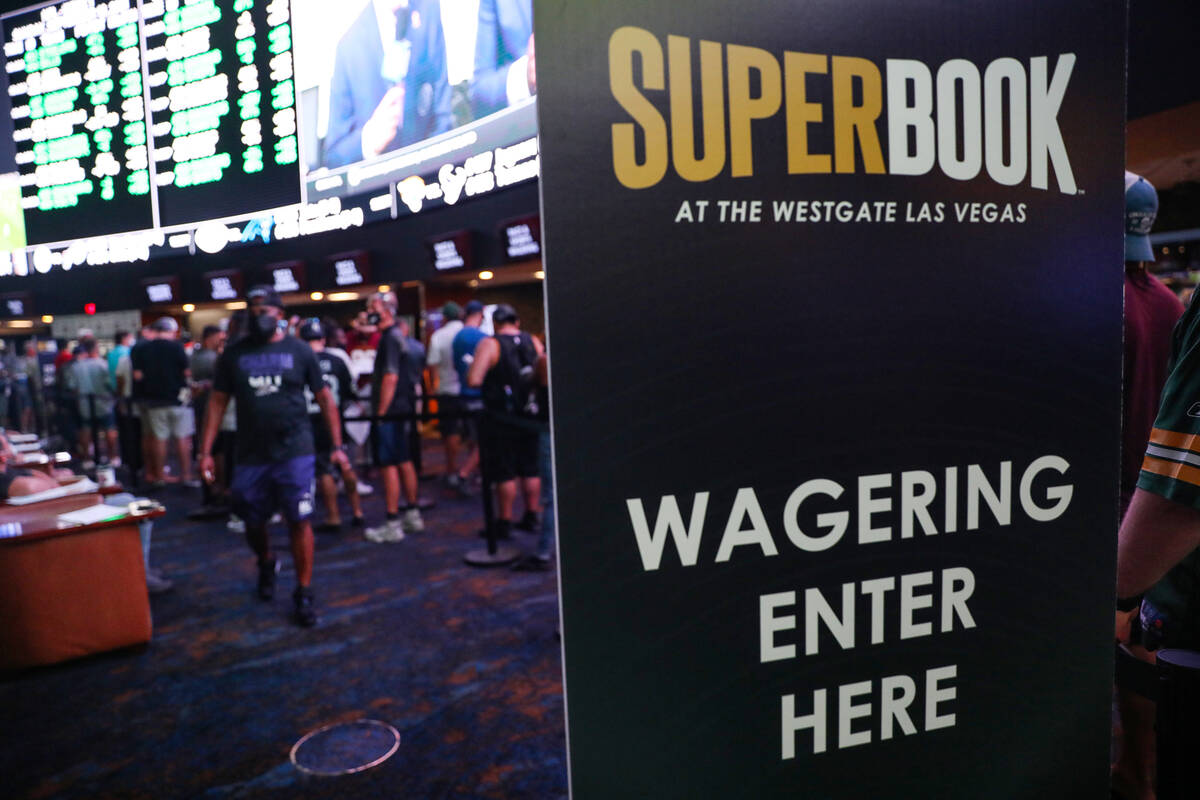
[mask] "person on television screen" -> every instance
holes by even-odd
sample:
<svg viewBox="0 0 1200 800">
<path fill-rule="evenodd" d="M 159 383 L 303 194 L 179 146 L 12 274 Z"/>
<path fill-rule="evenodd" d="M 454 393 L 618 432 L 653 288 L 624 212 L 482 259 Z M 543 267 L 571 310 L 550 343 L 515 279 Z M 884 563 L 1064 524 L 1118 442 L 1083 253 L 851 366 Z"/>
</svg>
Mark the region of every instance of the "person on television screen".
<svg viewBox="0 0 1200 800">
<path fill-rule="evenodd" d="M 437 0 L 371 0 L 337 45 L 329 99 L 329 127 L 325 145 L 324 165 L 335 168 L 382 155 L 452 128 L 451 92 L 447 77 L 445 44 Z"/>
<path fill-rule="evenodd" d="M 531 0 L 480 0 L 474 74 L 471 95 L 476 118 L 483 117 L 536 94 L 535 56 Z"/>
</svg>

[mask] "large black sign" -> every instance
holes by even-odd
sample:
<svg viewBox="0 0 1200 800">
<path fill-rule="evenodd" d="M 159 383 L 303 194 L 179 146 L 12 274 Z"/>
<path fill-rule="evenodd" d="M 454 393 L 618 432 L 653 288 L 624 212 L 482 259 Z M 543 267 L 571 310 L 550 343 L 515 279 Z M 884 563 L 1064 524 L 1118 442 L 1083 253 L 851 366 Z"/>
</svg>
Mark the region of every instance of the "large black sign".
<svg viewBox="0 0 1200 800">
<path fill-rule="evenodd" d="M 570 768 L 573 798 L 1092 798 L 1107 792 L 1121 347 L 1124 6 L 1057 0 L 954 4 L 931 0 L 824 0 L 808 3 L 536 0 L 538 71 Z"/>
</svg>

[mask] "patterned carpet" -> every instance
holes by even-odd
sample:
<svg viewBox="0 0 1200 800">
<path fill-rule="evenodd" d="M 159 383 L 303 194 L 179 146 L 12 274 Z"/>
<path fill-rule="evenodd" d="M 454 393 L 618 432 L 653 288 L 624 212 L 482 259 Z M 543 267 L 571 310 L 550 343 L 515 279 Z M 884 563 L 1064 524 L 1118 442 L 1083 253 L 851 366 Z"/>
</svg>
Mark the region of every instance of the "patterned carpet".
<svg viewBox="0 0 1200 800">
<path fill-rule="evenodd" d="M 294 577 L 284 529 L 274 525 L 271 537 L 283 564 L 276 600 L 263 604 L 254 595 L 255 564 L 240 535 L 229 533 L 221 522 L 190 522 L 183 516 L 197 501 L 189 490 L 171 489 L 159 493 L 171 512 L 156 527 L 151 562 L 176 582 L 173 591 L 152 598 L 155 633 L 150 646 L 0 678 L 0 796 L 7 798 L 534 798 L 544 800 L 566 797 L 565 740 L 555 574 L 468 568 L 461 556 L 480 545 L 480 501 L 461 500 L 429 481 L 421 493 L 439 504 L 424 514 L 428 530 L 396 544 L 372 545 L 347 527 L 341 534 L 318 534 L 314 584 L 321 620 L 314 630 L 299 629 L 289 619 Z M 362 718 L 380 719 L 399 730 L 402 743 L 393 757 L 374 769 L 341 778 L 306 775 L 291 764 L 288 751 L 302 735 L 323 725 Z M 379 493 L 365 500 L 368 521 L 383 517 Z M 515 543 L 531 551 L 535 538 L 518 531 Z"/>
</svg>

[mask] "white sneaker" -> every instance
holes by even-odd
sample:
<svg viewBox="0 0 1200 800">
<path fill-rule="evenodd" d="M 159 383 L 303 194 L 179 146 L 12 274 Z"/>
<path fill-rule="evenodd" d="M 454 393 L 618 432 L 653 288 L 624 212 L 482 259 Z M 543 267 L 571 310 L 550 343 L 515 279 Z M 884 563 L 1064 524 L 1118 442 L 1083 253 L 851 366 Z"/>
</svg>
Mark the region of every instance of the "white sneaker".
<svg viewBox="0 0 1200 800">
<path fill-rule="evenodd" d="M 372 486 L 360 480 L 357 484 L 357 491 L 360 497 L 363 497 L 372 495 L 374 491 Z"/>
<path fill-rule="evenodd" d="M 400 520 L 388 520 L 382 525 L 366 529 L 364 536 L 367 540 L 376 543 L 393 543 L 402 541 L 405 537 Z"/>
<path fill-rule="evenodd" d="M 236 516 L 232 515 L 228 519 L 226 526 L 231 533 L 244 534 L 246 530 L 245 522 Z"/>
<path fill-rule="evenodd" d="M 404 512 L 402 518 L 402 524 L 404 529 L 409 532 L 419 532 L 424 531 L 425 527 L 419 508 L 413 507 Z"/>
</svg>

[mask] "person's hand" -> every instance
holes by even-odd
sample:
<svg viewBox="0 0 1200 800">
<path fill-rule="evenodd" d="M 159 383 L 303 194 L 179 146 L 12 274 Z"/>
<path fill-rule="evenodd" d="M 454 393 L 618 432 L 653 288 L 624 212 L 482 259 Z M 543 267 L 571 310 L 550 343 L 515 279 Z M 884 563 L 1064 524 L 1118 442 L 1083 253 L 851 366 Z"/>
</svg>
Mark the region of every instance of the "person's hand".
<svg viewBox="0 0 1200 800">
<path fill-rule="evenodd" d="M 215 475 L 214 471 L 215 467 L 214 461 L 212 455 L 201 455 L 197 459 L 197 469 L 205 483 L 212 484 L 215 480 Z"/>
<path fill-rule="evenodd" d="M 405 89 L 402 85 L 397 85 L 389 89 L 362 130 L 362 149 L 364 158 L 370 158 L 384 153 L 395 138 L 403 123 Z"/>
<path fill-rule="evenodd" d="M 537 93 L 536 71 L 535 64 L 535 52 L 534 35 L 531 33 L 528 44 L 527 51 L 527 78 L 530 94 L 532 95 Z"/>
<path fill-rule="evenodd" d="M 337 466 L 340 471 L 344 473 L 350 469 L 350 465 L 349 460 L 345 452 L 339 448 L 335 448 L 332 452 L 330 458 L 331 463 Z"/>
</svg>

